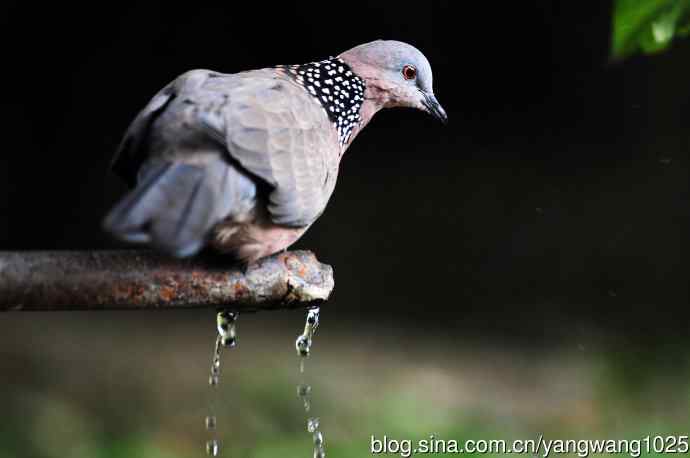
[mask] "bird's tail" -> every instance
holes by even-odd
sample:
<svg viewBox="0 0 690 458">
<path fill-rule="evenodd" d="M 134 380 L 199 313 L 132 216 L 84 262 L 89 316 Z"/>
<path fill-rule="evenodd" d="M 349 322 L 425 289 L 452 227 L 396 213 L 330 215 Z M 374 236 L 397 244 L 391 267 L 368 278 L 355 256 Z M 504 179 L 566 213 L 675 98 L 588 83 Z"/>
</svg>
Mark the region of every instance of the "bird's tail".
<svg viewBox="0 0 690 458">
<path fill-rule="evenodd" d="M 153 161 L 143 167 L 137 186 L 116 205 L 106 217 L 103 224 L 105 230 L 123 241 L 150 245 L 174 256 L 185 257 L 195 254 L 203 247 L 212 227 L 228 215 L 242 200 L 252 196 L 255 191 L 252 181 L 221 159 L 208 164 L 195 165 L 178 162 Z"/>
</svg>

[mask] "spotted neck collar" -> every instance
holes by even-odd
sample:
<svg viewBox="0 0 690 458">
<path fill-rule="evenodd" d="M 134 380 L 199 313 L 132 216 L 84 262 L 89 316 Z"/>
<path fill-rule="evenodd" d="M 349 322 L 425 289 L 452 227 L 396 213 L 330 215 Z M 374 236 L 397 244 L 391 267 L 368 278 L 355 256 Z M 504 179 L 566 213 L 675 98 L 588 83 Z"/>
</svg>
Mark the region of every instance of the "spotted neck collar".
<svg viewBox="0 0 690 458">
<path fill-rule="evenodd" d="M 287 65 L 282 67 L 293 80 L 303 87 L 319 102 L 337 131 L 340 145 L 343 146 L 349 142 L 354 128 L 360 125 L 361 121 L 360 111 L 364 98 L 365 83 L 339 56 L 321 61 L 298 65 Z"/>
</svg>

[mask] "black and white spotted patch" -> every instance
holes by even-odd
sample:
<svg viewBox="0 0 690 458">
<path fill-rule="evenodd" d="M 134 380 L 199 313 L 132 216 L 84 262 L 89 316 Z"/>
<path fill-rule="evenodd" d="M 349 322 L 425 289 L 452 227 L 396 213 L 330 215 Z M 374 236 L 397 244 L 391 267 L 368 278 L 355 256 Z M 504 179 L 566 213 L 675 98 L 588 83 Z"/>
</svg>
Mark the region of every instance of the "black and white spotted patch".
<svg viewBox="0 0 690 458">
<path fill-rule="evenodd" d="M 301 85 L 314 97 L 319 101 L 338 133 L 340 146 L 345 145 L 349 140 L 353 129 L 361 122 L 360 111 L 364 98 L 365 83 L 360 77 L 356 75 L 346 63 L 338 57 L 300 65 L 294 65 L 282 66 L 286 71 L 297 83 Z"/>
</svg>

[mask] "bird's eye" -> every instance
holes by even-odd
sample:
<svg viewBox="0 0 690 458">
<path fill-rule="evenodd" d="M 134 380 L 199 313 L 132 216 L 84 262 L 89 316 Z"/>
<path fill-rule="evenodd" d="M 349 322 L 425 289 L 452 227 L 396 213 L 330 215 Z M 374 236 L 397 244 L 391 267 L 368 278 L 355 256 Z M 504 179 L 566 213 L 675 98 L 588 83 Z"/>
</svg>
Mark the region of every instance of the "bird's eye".
<svg viewBox="0 0 690 458">
<path fill-rule="evenodd" d="M 405 80 L 412 80 L 416 78 L 417 72 L 416 68 L 413 66 L 409 65 L 405 65 L 402 70 L 402 74 Z"/>
</svg>

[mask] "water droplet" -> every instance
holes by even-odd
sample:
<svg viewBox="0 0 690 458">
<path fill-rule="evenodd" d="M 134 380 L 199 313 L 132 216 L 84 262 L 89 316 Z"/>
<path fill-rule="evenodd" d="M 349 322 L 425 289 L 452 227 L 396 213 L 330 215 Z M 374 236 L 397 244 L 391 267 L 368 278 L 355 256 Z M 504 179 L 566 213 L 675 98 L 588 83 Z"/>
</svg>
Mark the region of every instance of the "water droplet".
<svg viewBox="0 0 690 458">
<path fill-rule="evenodd" d="M 311 393 L 311 386 L 306 384 L 299 384 L 297 387 L 297 393 L 299 397 L 309 396 Z"/>
<path fill-rule="evenodd" d="M 311 345 L 311 341 L 307 335 L 301 334 L 297 339 L 295 344 L 297 352 L 299 356 L 305 357 L 309 356 L 310 352 Z"/>
<path fill-rule="evenodd" d="M 211 369 L 209 379 L 209 385 L 214 386 L 219 385 L 220 375 L 220 368 L 221 364 L 220 360 L 221 354 L 221 337 L 219 334 L 216 338 L 212 360 Z"/>
<path fill-rule="evenodd" d="M 319 324 L 319 322 L 320 308 L 316 307 L 316 308 L 311 309 L 308 311 L 307 320 L 307 324 L 312 326 L 312 333 L 315 331 Z"/>
<path fill-rule="evenodd" d="M 236 322 L 238 317 L 238 313 L 224 310 L 217 313 L 217 330 L 221 340 L 221 345 L 227 348 L 233 348 L 237 345 L 236 332 Z"/>
<path fill-rule="evenodd" d="M 215 429 L 216 427 L 216 417 L 211 415 L 212 416 L 207 416 L 205 419 L 205 425 L 206 429 L 210 431 Z"/>
<path fill-rule="evenodd" d="M 217 457 L 220 453 L 220 442 L 215 439 L 211 439 L 213 440 L 209 440 L 206 444 L 206 451 L 209 456 Z"/>
<path fill-rule="evenodd" d="M 310 385 L 302 384 L 297 385 L 297 393 L 299 398 L 302 399 L 303 403 L 304 410 L 308 413 L 310 409 L 310 405 L 311 387 Z"/>
<path fill-rule="evenodd" d="M 222 345 L 227 348 L 233 348 L 237 345 L 237 341 L 235 337 L 233 336 L 223 336 L 222 341 Z"/>
<path fill-rule="evenodd" d="M 299 366 L 299 373 L 302 374 L 304 373 L 305 362 L 306 356 L 300 355 Z"/>
<path fill-rule="evenodd" d="M 307 421 L 307 431 L 311 433 L 313 433 L 317 431 L 319 427 L 319 419 L 314 417 L 310 417 Z"/>
<path fill-rule="evenodd" d="M 231 325 L 237 321 L 238 313 L 226 310 L 222 310 L 217 313 L 217 325 L 219 334 L 224 334 Z"/>
<path fill-rule="evenodd" d="M 323 447 L 324 443 L 323 434 L 318 430 L 313 433 L 313 438 L 314 446 L 317 447 Z"/>
<path fill-rule="evenodd" d="M 221 361 L 220 362 L 221 354 L 221 348 L 222 350 L 221 340 L 222 340 L 220 335 L 218 335 L 215 342 L 214 351 L 212 357 L 211 372 L 211 376 L 215 376 L 219 377 L 220 373 Z"/>
</svg>

